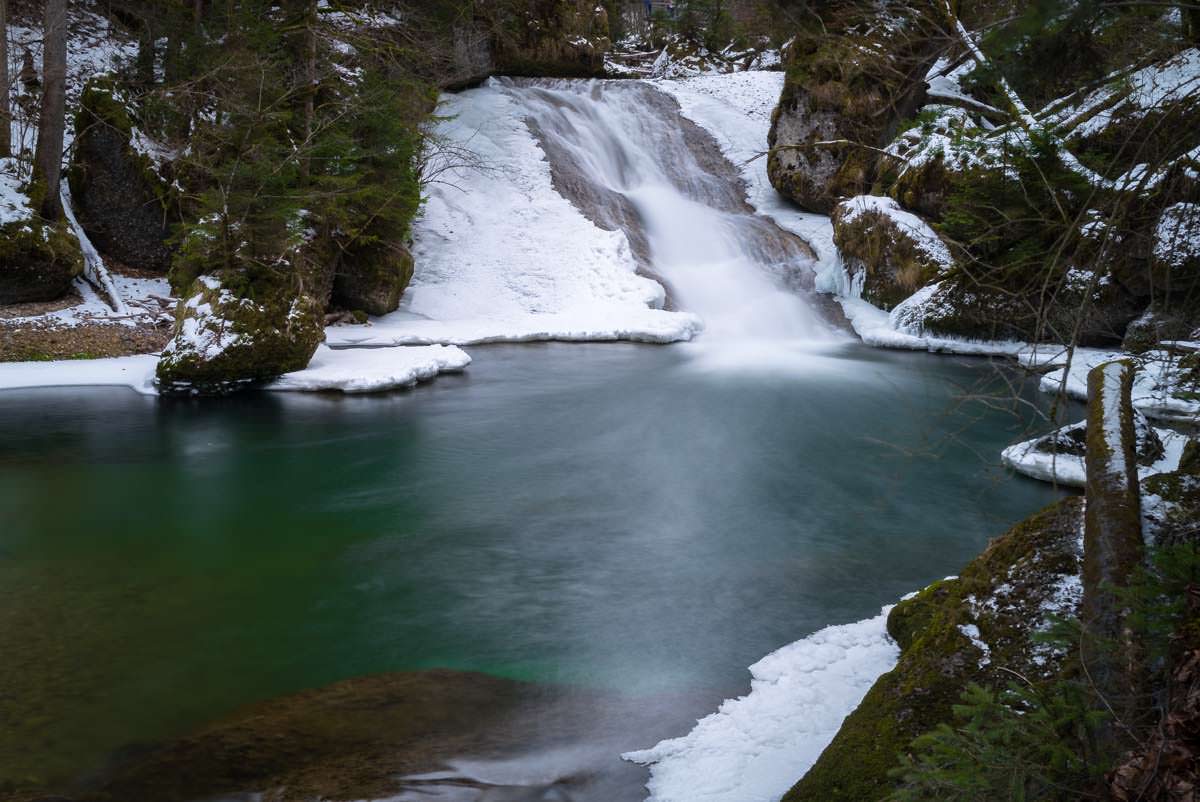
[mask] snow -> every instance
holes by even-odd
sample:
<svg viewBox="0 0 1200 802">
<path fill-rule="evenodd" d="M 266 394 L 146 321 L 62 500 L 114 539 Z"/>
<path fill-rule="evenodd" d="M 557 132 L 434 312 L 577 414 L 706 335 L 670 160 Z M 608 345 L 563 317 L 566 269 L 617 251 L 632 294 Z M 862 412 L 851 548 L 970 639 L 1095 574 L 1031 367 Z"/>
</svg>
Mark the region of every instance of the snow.
<svg viewBox="0 0 1200 802">
<path fill-rule="evenodd" d="M 444 372 L 461 372 L 470 364 L 471 358 L 458 347 L 438 345 L 415 347 L 376 348 L 335 350 L 323 345 L 319 347 L 305 370 L 285 374 L 264 387 L 272 391 L 339 391 L 349 394 L 374 393 L 415 386 L 418 382 L 429 380 Z"/>
<path fill-rule="evenodd" d="M 1110 76 L 1106 86 L 1090 94 L 1079 103 L 1060 108 L 1047 118 L 1049 123 L 1068 128 L 1072 137 L 1088 137 L 1100 134 L 1116 120 L 1123 117 L 1140 119 L 1153 110 L 1184 101 L 1195 102 L 1200 99 L 1200 49 L 1190 48 L 1161 63 L 1148 66 L 1126 75 L 1117 74 Z"/>
<path fill-rule="evenodd" d="M 1137 367 L 1132 388 L 1133 407 L 1148 417 L 1164 420 L 1190 422 L 1200 418 L 1200 401 L 1194 397 L 1195 387 L 1191 386 L 1186 372 L 1180 366 L 1178 356 L 1163 350 L 1156 350 L 1137 356 L 1118 351 L 1084 348 L 1075 348 L 1068 372 L 1066 365 L 1068 352 L 1060 347 L 1049 347 L 1035 352 L 1029 351 L 1018 356 L 1020 363 L 1029 368 L 1054 367 L 1040 379 L 1040 390 L 1050 394 L 1064 392 L 1068 397 L 1082 401 L 1087 401 L 1087 375 L 1095 366 L 1118 359 L 1132 359 Z"/>
<path fill-rule="evenodd" d="M 20 188 L 22 183 L 17 177 L 17 166 L 12 158 L 0 159 L 0 225 L 7 225 L 31 220 L 33 215 L 29 198 Z"/>
<path fill-rule="evenodd" d="M 979 662 L 981 667 L 987 667 L 991 662 L 991 653 L 989 645 L 982 640 L 981 633 L 977 625 L 973 624 L 960 624 L 958 627 L 959 632 L 965 637 L 969 639 L 975 648 L 979 650 L 981 654 Z"/>
<path fill-rule="evenodd" d="M 82 386 L 117 386 L 128 387 L 143 395 L 156 395 L 157 391 L 153 385 L 155 367 L 159 358 L 155 354 L 112 358 L 39 362 L 22 362 L 0 363 L 0 390 Z"/>
<path fill-rule="evenodd" d="M 334 350 L 321 345 L 306 369 L 283 375 L 263 388 L 272 391 L 339 391 L 351 394 L 371 393 L 410 388 L 441 373 L 463 371 L 471 361 L 468 355 L 454 346 Z M 109 386 L 128 387 L 143 395 L 157 395 L 155 372 L 159 357 L 154 354 L 102 359 L 37 362 L 0 363 L 0 391 L 22 389 L 80 386 Z"/>
<path fill-rule="evenodd" d="M 1172 269 L 1184 268 L 1187 264 L 1200 262 L 1200 204 L 1180 202 L 1167 207 L 1162 213 L 1156 227 L 1153 248 L 1154 257 Z"/>
<path fill-rule="evenodd" d="M 953 265 L 953 260 L 948 248 L 932 228 L 920 217 L 903 209 L 893 198 L 880 196 L 860 195 L 843 202 L 838 206 L 838 212 L 846 224 L 851 224 L 867 214 L 879 215 L 887 218 L 912 241 L 913 245 L 932 262 L 945 269 Z"/>
<path fill-rule="evenodd" d="M 327 330 L 330 345 L 364 345 L 430 343 L 458 344 L 529 340 L 629 340 L 660 343 L 689 340 L 702 329 L 695 315 L 662 310 L 666 291 L 658 283 L 637 274 L 635 261 L 624 234 L 600 229 L 553 189 L 549 165 L 511 98 L 497 81 L 489 81 L 484 87 L 443 98 L 436 135 L 445 145 L 432 156 L 445 168 L 428 188 L 428 199 L 414 229 L 416 273 L 398 311 L 362 325 L 340 325 Z"/>
<path fill-rule="evenodd" d="M 848 625 L 830 626 L 770 654 L 751 666 L 752 681 L 750 694 L 723 702 L 718 711 L 700 720 L 689 735 L 661 742 L 650 749 L 624 754 L 624 759 L 651 766 L 648 802 L 776 802 L 812 765 L 878 677 L 894 667 L 900 651 L 886 633 L 887 606 L 876 617 Z"/>
<path fill-rule="evenodd" d="M 1081 431 L 1087 428 L 1084 421 L 1058 429 L 1049 435 L 1043 435 L 1010 446 L 1002 451 L 1001 458 L 1005 465 L 1026 476 L 1064 486 L 1081 488 L 1086 485 L 1085 456 L 1054 449 L 1050 441 L 1057 436 L 1060 440 L 1066 434 L 1073 431 Z M 1138 467 L 1139 478 L 1143 479 L 1157 473 L 1176 471 L 1182 458 L 1184 448 L 1189 440 L 1187 436 L 1169 429 L 1153 429 L 1164 446 L 1164 456 L 1150 465 Z"/>
<path fill-rule="evenodd" d="M 907 314 L 913 307 L 928 300 L 938 287 L 936 283 L 919 291 L 888 313 L 857 297 L 841 297 L 837 299 L 854 330 L 865 344 L 877 347 L 904 350 L 928 351 L 934 353 L 987 356 L 1015 356 L 1029 349 L 1028 344 L 1018 341 L 988 341 L 929 335 L 914 330 L 908 320 Z"/>
</svg>

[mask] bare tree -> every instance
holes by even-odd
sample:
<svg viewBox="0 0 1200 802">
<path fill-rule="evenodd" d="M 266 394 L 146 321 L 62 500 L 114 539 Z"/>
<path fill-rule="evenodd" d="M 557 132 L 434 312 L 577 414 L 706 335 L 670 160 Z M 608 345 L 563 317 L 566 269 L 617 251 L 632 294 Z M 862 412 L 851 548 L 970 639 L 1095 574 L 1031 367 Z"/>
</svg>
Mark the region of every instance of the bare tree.
<svg viewBox="0 0 1200 802">
<path fill-rule="evenodd" d="M 67 25 L 66 0 L 46 0 L 44 21 L 43 90 L 34 167 L 34 180 L 43 184 L 45 192 L 42 201 L 41 214 L 48 219 L 57 220 L 62 214 L 60 190 L 65 131 L 66 50 Z"/>
</svg>

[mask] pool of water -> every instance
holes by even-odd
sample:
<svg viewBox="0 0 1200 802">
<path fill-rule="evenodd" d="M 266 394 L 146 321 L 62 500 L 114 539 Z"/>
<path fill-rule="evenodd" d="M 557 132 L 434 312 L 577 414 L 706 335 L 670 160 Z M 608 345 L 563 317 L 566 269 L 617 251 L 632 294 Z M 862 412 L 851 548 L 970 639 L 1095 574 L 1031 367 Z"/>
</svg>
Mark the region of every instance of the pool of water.
<svg viewBox="0 0 1200 802">
<path fill-rule="evenodd" d="M 411 392 L 374 397 L 246 395 L 220 400 L 162 401 L 115 389 L 25 391 L 0 394 L 0 744 L 0 783 L 52 782 L 86 771 L 126 744 L 175 736 L 246 703 L 363 674 L 448 666 L 657 700 L 704 700 L 679 715 L 701 716 L 716 699 L 746 691 L 750 662 L 823 626 L 867 617 L 901 595 L 958 569 L 1007 526 L 1055 498 L 1050 487 L 1005 475 L 997 454 L 1035 422 L 1030 406 L 963 399 L 982 391 L 1009 392 L 996 365 L 985 361 L 882 352 L 846 343 L 751 370 L 735 354 L 698 355 L 692 346 L 555 345 L 475 347 L 472 368 Z"/>
</svg>

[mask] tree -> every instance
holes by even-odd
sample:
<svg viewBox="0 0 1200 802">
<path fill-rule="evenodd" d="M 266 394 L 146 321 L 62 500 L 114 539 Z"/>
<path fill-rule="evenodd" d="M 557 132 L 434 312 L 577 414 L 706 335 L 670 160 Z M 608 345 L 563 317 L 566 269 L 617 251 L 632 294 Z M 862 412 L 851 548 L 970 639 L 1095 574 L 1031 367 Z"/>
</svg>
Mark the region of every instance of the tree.
<svg viewBox="0 0 1200 802">
<path fill-rule="evenodd" d="M 46 0 L 44 22 L 43 91 L 34 166 L 34 183 L 41 188 L 41 213 L 46 219 L 57 220 L 62 214 L 60 191 L 65 131 L 66 53 L 67 22 L 66 0 Z"/>
<path fill-rule="evenodd" d="M 0 153 L 0 157 L 7 157 L 11 155 L 11 94 L 8 48 L 7 0 L 0 0 L 0 93 Z"/>
</svg>

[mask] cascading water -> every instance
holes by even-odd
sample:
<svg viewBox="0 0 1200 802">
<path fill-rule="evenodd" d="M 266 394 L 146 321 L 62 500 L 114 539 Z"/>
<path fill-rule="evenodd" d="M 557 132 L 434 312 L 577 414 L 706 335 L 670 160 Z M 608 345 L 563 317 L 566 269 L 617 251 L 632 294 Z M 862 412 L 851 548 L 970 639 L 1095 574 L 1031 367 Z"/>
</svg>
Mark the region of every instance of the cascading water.
<svg viewBox="0 0 1200 802">
<path fill-rule="evenodd" d="M 666 283 L 674 306 L 700 315 L 705 323 L 704 343 L 711 345 L 755 343 L 756 347 L 829 339 L 832 333 L 803 295 L 812 287 L 812 256 L 805 244 L 756 214 L 744 201 L 744 187 L 735 169 L 721 155 L 713 139 L 681 115 L 674 100 L 651 85 L 639 82 L 597 81 L 504 82 L 505 89 L 517 103 L 551 163 L 556 188 L 601 227 L 624 230 L 645 272 Z"/>
</svg>

